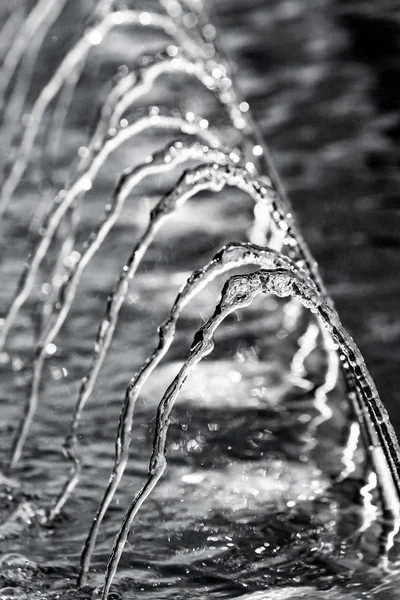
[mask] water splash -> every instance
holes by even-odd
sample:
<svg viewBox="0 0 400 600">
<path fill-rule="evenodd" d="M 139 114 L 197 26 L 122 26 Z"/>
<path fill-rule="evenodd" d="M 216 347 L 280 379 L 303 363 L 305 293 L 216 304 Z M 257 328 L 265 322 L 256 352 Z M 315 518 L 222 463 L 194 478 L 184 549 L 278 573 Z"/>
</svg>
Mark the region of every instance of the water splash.
<svg viewBox="0 0 400 600">
<path fill-rule="evenodd" d="M 43 325 L 32 363 L 32 379 L 25 409 L 13 442 L 11 466 L 17 465 L 38 401 L 42 370 L 47 350 L 67 317 L 84 270 L 116 222 L 125 200 L 143 178 L 165 172 L 189 162 L 199 163 L 194 170 L 186 171 L 172 190 L 152 210 L 147 228 L 124 266 L 108 302 L 106 313 L 99 328 L 89 371 L 82 383 L 64 448 L 72 467 L 64 486 L 43 521 L 50 521 L 58 514 L 77 485 L 82 465 L 76 449 L 78 425 L 109 347 L 129 283 L 158 231 L 187 200 L 203 189 L 219 193 L 226 185 L 240 189 L 255 201 L 255 221 L 249 237 L 255 244 L 228 244 L 204 268 L 195 272 L 181 289 L 166 321 L 159 328 L 159 343 L 127 388 L 119 423 L 114 467 L 82 555 L 79 583 L 84 585 L 100 525 L 120 482 L 128 457 L 134 408 L 143 385 L 168 350 L 175 335 L 175 325 L 184 306 L 215 277 L 241 265 L 255 265 L 262 268 L 255 273 L 229 279 L 213 316 L 197 333 L 188 359 L 164 396 L 158 409 L 156 434 L 147 483 L 135 497 L 126 515 L 110 557 L 104 589 L 93 591 L 94 596 L 106 599 L 133 519 L 163 473 L 166 465 L 165 444 L 171 409 L 187 375 L 213 348 L 213 334 L 228 314 L 249 305 L 258 294 L 265 293 L 294 298 L 319 318 L 310 320 L 291 365 L 292 376 L 306 378 L 305 361 L 322 340 L 328 360 L 322 384 L 314 388 L 311 405 L 319 414 L 312 421 L 312 438 L 320 424 L 332 416 L 326 400 L 337 383 L 339 361 L 341 362 L 356 423 L 351 424 L 343 458 L 343 470 L 337 480 L 347 477 L 354 467 L 354 454 L 361 437 L 374 471 L 384 510 L 397 524 L 399 516 L 399 449 L 394 431 L 357 347 L 341 325 L 319 275 L 318 268 L 293 219 L 291 209 L 278 176 L 245 101 L 239 94 L 231 66 L 225 62 L 215 44 L 215 30 L 200 0 L 159 0 L 167 15 L 145 10 L 116 9 L 113 0 L 104 0 L 97 5 L 84 32 L 35 101 L 15 162 L 4 184 L 0 198 L 1 211 L 5 211 L 30 162 L 35 143 L 50 103 L 59 97 L 45 141 L 43 154 L 57 154 L 67 113 L 91 48 L 100 44 L 114 27 L 125 24 L 158 29 L 174 40 L 163 53 L 139 58 L 130 72 L 121 71 L 102 108 L 93 136 L 64 190 L 58 193 L 38 234 L 35 247 L 0 331 L 0 345 L 2 349 L 15 318 L 31 291 L 41 263 L 54 237 L 58 235 L 59 252 L 42 312 Z M 79 207 L 109 155 L 127 140 L 153 127 L 196 136 L 202 143 L 185 140 L 171 144 L 144 163 L 124 172 L 100 221 L 78 253 L 74 250 Z M 222 134 L 210 128 L 207 120 L 156 107 L 125 117 L 134 102 L 151 90 L 159 75 L 179 72 L 197 79 L 225 108 L 239 149 L 222 149 Z M 7 38 L 2 46 L 6 69 L 4 92 L 20 65 L 13 94 L 18 103 L 5 105 L 10 137 L 24 104 L 35 59 L 57 10 L 61 12 L 63 2 L 39 2 L 22 26 L 21 32 L 41 5 L 56 12 L 43 12 L 28 36 L 14 44 Z M 26 527 L 37 511 L 33 508 L 27 517 L 20 507 L 2 527 L 3 533 Z M 21 22 L 22 8 L 16 7 L 7 21 L 14 28 Z M 373 483 L 370 476 L 361 493 L 368 504 Z M 393 542 L 396 523 L 382 550 L 385 555 Z M 286 315 L 296 328 L 299 311 Z M 311 403 L 306 400 L 302 408 L 307 411 Z"/>
<path fill-rule="evenodd" d="M 213 315 L 195 334 L 190 352 L 178 374 L 168 387 L 158 406 L 152 456 L 150 460 L 148 478 L 143 487 L 137 492 L 124 516 L 120 530 L 115 540 L 106 571 L 102 600 L 106 600 L 126 542 L 135 518 L 142 505 L 148 498 L 162 476 L 167 466 L 166 442 L 171 412 L 177 397 L 190 372 L 196 365 L 214 350 L 214 333 L 228 315 L 240 309 L 249 307 L 258 294 L 272 294 L 282 298 L 292 296 L 299 300 L 307 309 L 316 314 L 338 346 L 340 357 L 345 369 L 351 371 L 364 402 L 363 408 L 370 416 L 373 426 L 368 429 L 371 435 L 371 454 L 380 470 L 383 462 L 388 485 L 386 491 L 391 490 L 391 495 L 386 499 L 398 519 L 400 515 L 398 501 L 398 471 L 393 471 L 385 447 L 381 445 L 383 432 L 391 442 L 398 444 L 385 409 L 381 401 L 361 355 L 355 343 L 343 327 L 336 312 L 324 300 L 311 280 L 301 275 L 294 264 L 291 269 L 274 268 L 269 270 L 262 269 L 254 273 L 231 277 L 224 286 L 218 303 Z"/>
<path fill-rule="evenodd" d="M 135 406 L 143 386 L 154 370 L 168 351 L 175 337 L 176 325 L 182 311 L 186 305 L 212 281 L 217 277 L 231 270 L 248 265 L 258 265 L 265 268 L 278 267 L 289 267 L 298 272 L 296 265 L 291 263 L 289 259 L 273 251 L 258 247 L 250 243 L 230 243 L 219 251 L 205 267 L 194 272 L 180 291 L 167 318 L 158 330 L 159 338 L 158 345 L 131 381 L 127 389 L 124 402 L 119 421 L 114 467 L 109 479 L 108 486 L 94 518 L 90 532 L 86 542 L 81 561 L 81 569 L 78 583 L 81 587 L 85 584 L 97 536 L 103 519 L 113 498 L 121 480 L 128 461 L 131 440 L 132 422 Z M 74 465 L 71 475 L 59 500 L 54 510 L 60 509 L 60 504 L 65 501 L 70 493 L 78 475 L 78 469 Z M 76 442 L 76 429 L 70 436 L 68 449 L 72 456 L 72 460 L 77 459 L 73 452 L 73 446 Z"/>
<path fill-rule="evenodd" d="M 215 92 L 219 101 L 226 105 L 233 125 L 237 129 L 243 131 L 245 151 L 251 148 L 251 155 L 263 156 L 268 173 L 272 173 L 277 181 L 276 185 L 281 186 L 266 152 L 255 153 L 253 149 L 262 147 L 254 145 L 256 136 L 246 111 L 239 103 L 230 78 L 226 74 L 226 68 L 213 62 L 209 65 L 199 60 L 189 61 L 176 49 L 170 50 L 164 55 L 159 55 L 152 59 L 139 59 L 136 72 L 123 78 L 112 91 L 104 106 L 100 120 L 86 154 L 78 168 L 78 175 L 84 172 L 80 180 L 74 182 L 76 186 L 82 185 L 84 189 L 76 191 L 73 186 L 62 202 L 58 213 L 57 204 L 60 200 L 60 193 L 56 198 L 52 208 L 59 216 L 53 220 L 51 210 L 47 222 L 43 227 L 43 243 L 39 242 L 32 259 L 23 272 L 15 295 L 5 318 L 0 334 L 0 351 L 3 347 L 12 324 L 29 295 L 39 266 L 55 232 L 54 226 L 58 227 L 67 210 L 71 211 L 70 220 L 71 224 L 78 221 L 70 206 L 79 194 L 84 195 L 85 190 L 92 185 L 92 181 L 90 169 L 96 158 L 106 146 L 106 135 L 114 135 L 120 125 L 123 113 L 138 97 L 151 89 L 154 79 L 167 69 L 180 70 L 195 76 L 209 89 Z M 52 312 L 51 306 L 57 287 L 57 282 L 62 280 L 64 262 L 68 253 L 72 249 L 74 236 L 72 224 L 67 230 L 53 277 L 53 292 L 44 308 L 44 319 Z M 12 467 L 18 462 L 23 443 L 33 412 L 28 406 L 36 406 L 37 399 L 28 404 L 23 419 L 27 426 L 20 425 L 13 448 L 11 462 Z M 297 233 L 297 241 L 301 249 L 301 255 L 307 262 L 307 266 L 320 287 L 322 286 L 316 266 L 312 260 L 305 244 Z M 68 86 L 72 91 L 81 68 L 78 63 L 73 80 Z M 43 361 L 36 353 L 35 363 L 41 373 Z M 40 376 L 33 379 L 32 390 L 37 389 L 40 381 Z M 254 168 L 254 164 L 247 161 L 248 168 Z M 37 393 L 32 391 L 31 398 L 36 399 Z M 332 365 L 337 364 L 331 359 Z M 283 196 L 282 202 L 287 202 Z M 82 58 L 80 65 L 84 62 Z"/>
</svg>

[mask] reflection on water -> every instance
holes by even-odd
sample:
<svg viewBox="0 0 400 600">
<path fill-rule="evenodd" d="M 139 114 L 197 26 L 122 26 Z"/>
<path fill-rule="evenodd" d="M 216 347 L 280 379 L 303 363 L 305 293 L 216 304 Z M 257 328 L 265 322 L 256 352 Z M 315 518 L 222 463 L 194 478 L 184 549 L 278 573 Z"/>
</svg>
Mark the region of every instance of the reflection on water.
<svg viewBox="0 0 400 600">
<path fill-rule="evenodd" d="M 290 328 L 284 305 L 272 298 L 231 316 L 217 332 L 215 350 L 191 375 L 173 411 L 168 440 L 169 469 L 138 517 L 119 566 L 114 598 L 329 598 L 397 598 L 397 545 L 385 576 L 376 566 L 378 523 L 362 532 L 376 512 L 367 487 L 363 488 L 363 506 L 357 491 L 363 474 L 359 468 L 348 480 L 332 485 L 332 479 L 343 467 L 342 449 L 346 433 L 346 408 L 340 389 L 329 399 L 334 418 L 320 427 L 317 445 L 309 433 L 314 413 L 303 411 L 308 392 L 288 377 L 298 335 Z M 396 90 L 398 48 L 396 2 L 381 2 L 379 14 L 375 2 L 319 0 L 252 1 L 220 0 L 216 5 L 221 45 L 239 60 L 238 78 L 273 153 L 299 220 L 343 320 L 359 344 L 396 426 L 397 420 L 399 326 L 397 269 L 399 265 L 398 158 L 399 115 Z M 45 387 L 20 466 L 2 482 L 0 535 L 2 548 L 0 598 L 65 599 L 98 597 L 105 564 L 124 509 L 144 482 L 154 434 L 156 405 L 186 357 L 195 331 L 212 313 L 222 280 L 206 288 L 183 311 L 171 351 L 144 388 L 135 417 L 131 455 L 121 487 L 112 502 L 99 536 L 88 587 L 79 593 L 74 585 L 82 546 L 112 467 L 117 420 L 127 381 L 156 346 L 158 324 L 165 319 L 179 289 L 194 268 L 199 268 L 228 240 L 243 240 L 252 223 L 252 206 L 240 192 L 231 188 L 215 196 L 207 191 L 184 205 L 159 235 L 143 259 L 122 307 L 115 337 L 83 417 L 79 433 L 80 451 L 85 460 L 82 480 L 54 523 L 43 527 L 40 520 L 64 484 L 68 468 L 61 451 L 82 376 L 86 374 L 98 323 L 103 315 L 107 295 L 133 245 L 145 228 L 148 211 L 178 178 L 178 169 L 142 182 L 133 197 L 127 198 L 120 219 L 83 274 L 70 314 L 53 343 L 44 370 Z M 36 228 L 54 191 L 62 188 L 79 146 L 84 149 L 111 79 L 122 63 L 131 66 L 140 53 L 164 48 L 165 36 L 121 27 L 93 50 L 71 104 L 58 156 L 55 150 L 41 163 L 35 162 L 17 191 L 1 229 L 1 306 L 7 305 L 31 243 L 26 234 L 36 207 Z M 2 354 L 1 403 L 3 417 L 2 456 L 6 463 L 14 427 L 26 396 L 32 347 L 36 341 L 38 316 L 56 253 L 55 243 L 47 253 L 31 298 L 19 315 L 8 345 L 10 361 Z M 118 174 L 163 146 L 171 134 L 154 131 L 139 135 L 114 152 L 84 199 L 76 237 L 79 247 L 93 229 L 110 197 Z M 76 28 L 93 7 L 91 2 L 67 2 L 62 19 L 57 20 L 39 53 L 28 101 L 32 102 L 81 31 Z M 225 132 L 227 125 L 214 97 L 195 82 L 178 73 L 159 80 L 145 100 L 202 116 Z M 315 350 L 306 365 L 316 385 L 325 358 Z"/>
</svg>

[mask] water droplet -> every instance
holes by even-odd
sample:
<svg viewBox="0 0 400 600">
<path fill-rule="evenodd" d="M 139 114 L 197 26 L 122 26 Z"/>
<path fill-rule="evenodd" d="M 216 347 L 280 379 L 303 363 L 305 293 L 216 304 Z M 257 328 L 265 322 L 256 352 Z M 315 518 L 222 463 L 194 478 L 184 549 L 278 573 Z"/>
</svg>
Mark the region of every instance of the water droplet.
<svg viewBox="0 0 400 600">
<path fill-rule="evenodd" d="M 12 369 L 15 371 L 19 371 L 23 368 L 24 364 L 22 360 L 18 357 L 14 357 L 12 361 Z"/>
<path fill-rule="evenodd" d="M 3 365 L 8 364 L 10 358 L 8 353 L 3 351 L 4 352 L 0 352 L 0 364 Z"/>
<path fill-rule="evenodd" d="M 185 26 L 185 27 L 190 28 L 195 28 L 198 22 L 198 19 L 196 15 L 192 13 L 187 13 L 189 14 L 184 15 L 183 19 L 182 19 Z"/>
<path fill-rule="evenodd" d="M 139 19 L 140 24 L 145 26 L 150 24 L 151 22 L 151 17 L 150 13 L 146 12 L 144 12 L 140 14 Z"/>
<path fill-rule="evenodd" d="M 218 79 L 222 77 L 223 75 L 223 73 L 221 69 L 222 68 L 216 67 L 212 70 L 212 76 L 216 79 Z"/>
<path fill-rule="evenodd" d="M 234 119 L 234 127 L 239 130 L 244 128 L 246 125 L 246 121 L 245 123 L 244 119 L 237 117 L 239 118 Z"/>
<path fill-rule="evenodd" d="M 215 53 L 215 49 L 213 44 L 209 43 L 205 43 L 207 44 L 204 44 L 202 49 L 204 57 L 209 59 L 213 57 Z"/>
<path fill-rule="evenodd" d="M 191 74 L 195 72 L 195 65 L 191 63 L 188 63 L 186 66 L 186 72 L 189 74 Z M 175 64 L 176 61 L 176 68 L 180 69 L 179 68 L 180 64 L 180 60 L 177 58 L 170 62 Z"/>
<path fill-rule="evenodd" d="M 214 26 L 211 24 L 207 24 L 203 27 L 203 31 L 204 37 L 210 40 L 216 37 L 216 30 Z"/>
<path fill-rule="evenodd" d="M 174 45 L 171 45 L 167 47 L 167 54 L 171 57 L 175 57 L 177 56 L 179 52 L 178 47 Z"/>
<path fill-rule="evenodd" d="M 87 147 L 83 146 L 81 146 L 78 150 L 78 155 L 82 158 L 87 158 L 88 154 L 89 156 L 89 151 Z"/>
<path fill-rule="evenodd" d="M 202 78 L 202 82 L 205 87 L 209 89 L 213 89 L 215 86 L 215 81 L 211 75 L 206 75 Z"/>
<path fill-rule="evenodd" d="M 33 124 L 33 120 L 32 115 L 28 114 L 24 114 L 22 118 L 22 123 L 24 127 L 28 127 L 32 125 Z"/>
<path fill-rule="evenodd" d="M 92 186 L 92 182 L 88 179 L 83 179 L 81 185 L 83 190 L 88 191 L 90 190 Z"/>
<path fill-rule="evenodd" d="M 102 34 L 98 31 L 94 29 L 93 30 L 89 32 L 87 38 L 88 36 L 89 43 L 93 45 L 98 45 L 102 42 L 103 38 Z"/>
<path fill-rule="evenodd" d="M 112 20 L 115 25 L 119 25 L 123 23 L 124 19 L 124 15 L 123 12 L 119 11 L 118 11 L 114 13 L 112 17 Z"/>
<path fill-rule="evenodd" d="M 57 346 L 53 343 L 51 343 L 46 346 L 46 354 L 49 356 L 51 356 L 55 354 L 57 350 Z"/>
<path fill-rule="evenodd" d="M 61 369 L 57 368 L 50 368 L 51 373 L 54 380 L 60 380 L 62 377 L 62 373 Z"/>
<path fill-rule="evenodd" d="M 229 155 L 229 157 L 233 162 L 238 163 L 240 160 L 240 156 L 238 152 L 238 151 L 233 150 Z"/>
</svg>

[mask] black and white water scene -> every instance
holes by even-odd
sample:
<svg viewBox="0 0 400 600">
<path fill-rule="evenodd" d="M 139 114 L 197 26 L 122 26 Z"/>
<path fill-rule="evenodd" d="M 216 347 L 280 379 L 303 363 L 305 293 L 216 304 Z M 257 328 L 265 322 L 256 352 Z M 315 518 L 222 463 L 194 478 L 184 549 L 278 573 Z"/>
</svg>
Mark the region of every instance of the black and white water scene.
<svg viewBox="0 0 400 600">
<path fill-rule="evenodd" d="M 396 600 L 400 585 L 400 283 L 399 149 L 400 145 L 400 6 L 393 0 L 1 0 L 0 13 L 0 600 Z"/>
</svg>

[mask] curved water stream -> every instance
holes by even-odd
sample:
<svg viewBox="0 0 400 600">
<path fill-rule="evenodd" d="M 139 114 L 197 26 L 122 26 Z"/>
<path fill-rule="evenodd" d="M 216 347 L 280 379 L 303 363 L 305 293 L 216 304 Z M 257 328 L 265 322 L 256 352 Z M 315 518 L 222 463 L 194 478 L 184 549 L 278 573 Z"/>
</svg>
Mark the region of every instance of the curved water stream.
<svg viewBox="0 0 400 600">
<path fill-rule="evenodd" d="M 2 462 L 4 466 L 0 492 L 1 599 L 103 599 L 104 569 L 125 510 L 145 482 L 152 445 L 157 405 L 187 358 L 195 332 L 212 315 L 229 267 L 217 267 L 207 288 L 201 283 L 202 269 L 227 242 L 227 262 L 245 271 L 276 266 L 273 253 L 239 260 L 247 239 L 281 248 L 286 236 L 277 237 L 270 205 L 256 204 L 256 228 L 253 223 L 253 205 L 245 195 L 262 162 L 261 148 L 247 131 L 247 101 L 270 147 L 295 211 L 297 225 L 311 248 L 343 322 L 357 341 L 396 429 L 398 416 L 399 298 L 398 126 L 400 115 L 396 99 L 398 13 L 394 2 L 382 3 L 379 13 L 374 2 L 330 0 L 216 1 L 217 44 L 240 65 L 235 74 L 246 97 L 236 102 L 243 115 L 221 108 L 221 88 L 214 90 L 212 80 L 190 76 L 190 69 L 157 76 L 150 92 L 145 85 L 130 115 L 122 102 L 119 107 L 124 143 L 112 142 L 118 131 L 103 131 L 112 151 L 95 179 L 78 187 L 74 231 L 66 231 L 75 249 L 55 272 L 55 292 L 49 294 L 49 284 L 65 232 L 56 226 L 24 305 L 14 316 L 1 357 Z M 342 380 L 331 393 L 336 376 L 313 320 L 295 304 L 271 297 L 256 298 L 246 310 L 236 310 L 217 328 L 213 353 L 195 367 L 175 404 L 167 437 L 168 469 L 137 516 L 108 598 L 242 598 L 246 600 L 293 598 L 396 598 L 399 583 L 398 544 L 382 519 L 375 474 L 366 469 L 358 425 L 354 423 Z M 3 318 L 33 243 L 43 238 L 44 214 L 61 189 L 61 201 L 76 182 L 77 169 L 87 169 L 93 149 L 89 144 L 103 103 L 115 83 L 122 83 L 144 53 L 154 57 L 167 46 L 173 58 L 181 31 L 207 23 L 202 12 L 184 14 L 178 2 L 164 2 L 179 33 L 149 27 L 152 13 L 162 14 L 159 2 L 123 8 L 136 10 L 140 27 L 133 30 L 120 24 L 99 44 L 97 39 L 63 98 L 45 109 L 34 152 L 25 155 L 28 169 L 12 196 L 3 196 L 4 219 L 0 224 L 0 305 Z M 180 205 L 140 259 L 134 280 L 125 291 L 113 340 L 77 426 L 70 423 L 81 383 L 91 365 L 95 335 L 116 278 L 147 226 L 150 212 L 164 205 L 185 169 L 211 161 L 230 167 L 235 181 L 217 194 L 202 165 L 206 180 L 198 197 Z M 121 433 L 133 439 L 121 484 L 104 511 L 88 576 L 83 565 L 82 590 L 76 587 L 81 551 L 113 467 L 117 424 L 127 383 L 158 345 L 157 327 L 168 317 L 174 298 L 195 268 L 200 289 L 182 309 L 170 349 L 136 397 L 132 432 Z M 31 83 L 17 83 L 27 96 L 23 127 L 30 128 L 29 109 L 88 23 L 104 18 L 112 3 L 67 2 L 61 16 L 32 48 L 38 55 Z M 31 386 L 33 348 L 44 376 L 34 381 L 38 409 L 9 471 L 7 466 L 17 423 Z M 193 35 L 186 51 L 195 55 L 200 44 L 212 76 L 224 82 L 220 56 L 211 56 L 214 28 L 206 24 L 206 42 Z M 171 120 L 170 133 L 156 124 L 150 131 L 134 124 L 149 114 L 147 105 L 160 105 Z M 36 4 L 18 2 L 13 19 L 0 8 L 1 24 L 14 29 Z M 192 196 L 196 169 L 182 180 L 175 194 Z M 99 246 L 94 237 L 103 213 L 111 219 Z M 40 149 L 59 146 L 59 155 L 39 157 Z M 148 155 L 165 167 L 154 177 Z M 77 294 L 63 308 L 70 281 Z M 392 549 L 383 566 L 378 555 L 387 545 Z M 175 151 L 190 149 L 185 166 Z M 73 464 L 70 481 L 62 447 Z M 353 402 L 353 409 L 366 389 L 363 384 Z M 181 5 L 199 10 L 200 3 L 188 1 Z M 120 202 L 114 219 L 111 198 Z M 5 35 L 2 56 L 12 44 Z M 170 141 L 182 135 L 175 150 Z M 269 190 L 268 179 L 257 184 Z M 118 175 L 128 170 L 115 189 Z M 250 144 L 241 142 L 243 130 Z M 67 495 L 59 495 L 73 481 Z"/>
</svg>

